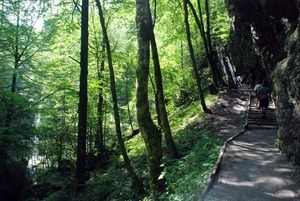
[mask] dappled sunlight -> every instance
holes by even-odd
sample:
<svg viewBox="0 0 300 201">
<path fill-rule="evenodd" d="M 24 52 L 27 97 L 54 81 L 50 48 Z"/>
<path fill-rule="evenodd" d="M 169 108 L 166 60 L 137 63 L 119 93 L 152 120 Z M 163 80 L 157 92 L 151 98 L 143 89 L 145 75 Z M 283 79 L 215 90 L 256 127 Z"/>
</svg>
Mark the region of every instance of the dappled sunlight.
<svg viewBox="0 0 300 201">
<path fill-rule="evenodd" d="M 271 147 L 267 144 L 262 142 L 263 143 L 255 144 L 257 143 L 253 143 L 239 142 L 235 141 L 230 144 L 235 146 L 237 147 L 233 148 L 234 149 L 239 149 L 252 150 L 264 152 L 276 152 L 278 150 L 275 146 Z"/>
<path fill-rule="evenodd" d="M 274 197 L 281 198 L 283 197 L 287 199 L 289 198 L 293 198 L 297 197 L 297 194 L 294 192 L 290 190 L 284 189 L 280 190 L 279 190 L 275 193 L 266 193 L 266 194 L 271 196 Z M 298 190 L 298 194 L 300 193 Z"/>
<path fill-rule="evenodd" d="M 221 180 L 219 181 L 225 184 L 227 184 L 233 186 L 238 186 L 253 187 L 255 184 L 253 182 L 241 181 L 231 181 L 225 180 Z"/>
<path fill-rule="evenodd" d="M 247 104 L 249 103 L 247 94 L 231 91 L 229 92 L 219 92 L 223 95 L 217 102 L 216 100 L 213 111 L 213 114 L 206 115 L 207 120 L 212 123 L 212 129 L 213 127 L 212 133 L 217 136 L 225 140 L 237 133 L 241 131 L 243 127 L 245 117 L 245 113 L 247 109 Z"/>
<path fill-rule="evenodd" d="M 197 123 L 200 123 L 204 121 L 203 117 L 203 113 L 204 114 L 199 101 L 194 101 L 196 102 L 191 103 L 190 107 L 183 106 L 180 110 L 176 110 L 171 112 L 172 114 L 169 116 L 170 124 L 173 130 L 173 132 L 177 132 Z"/>
<path fill-rule="evenodd" d="M 272 130 L 253 130 L 245 132 L 229 143 L 225 151 L 220 168 L 219 174 L 214 185 L 205 197 L 204 201 L 209 201 L 213 200 L 222 201 L 229 200 L 251 200 L 255 201 L 272 200 L 297 200 L 300 194 L 300 186 L 297 184 L 295 171 L 285 162 L 282 155 L 278 153 L 278 149 L 273 142 L 276 142 L 276 133 Z"/>
<path fill-rule="evenodd" d="M 222 145 L 222 141 L 217 138 L 215 138 L 210 135 L 212 128 L 210 123 L 204 119 L 205 114 L 202 111 L 199 100 L 194 102 L 188 107 L 183 107 L 179 110 L 173 111 L 170 120 L 175 143 L 180 154 L 180 157 L 176 159 L 171 159 L 164 156 L 162 161 L 165 165 L 165 174 L 169 188 L 167 194 L 171 198 L 167 200 L 191 200 L 197 197 L 200 197 L 201 192 L 198 188 L 202 189 L 205 185 L 213 169 L 219 153 L 220 148 Z"/>
<path fill-rule="evenodd" d="M 264 187 L 269 190 L 271 190 L 275 188 L 277 188 L 282 185 L 290 184 L 292 183 L 287 180 L 283 178 L 275 176 L 262 176 L 258 178 L 257 178 L 254 183 L 257 185 L 257 184 L 261 184 L 266 186 Z"/>
<path fill-rule="evenodd" d="M 233 106 L 233 110 L 239 113 L 243 111 L 245 111 L 245 105 L 241 105 L 240 104 Z"/>
<path fill-rule="evenodd" d="M 273 169 L 275 170 L 274 171 L 285 173 L 292 173 L 293 172 L 292 169 L 289 169 L 285 167 L 280 168 L 282 167 L 277 167 Z"/>
</svg>

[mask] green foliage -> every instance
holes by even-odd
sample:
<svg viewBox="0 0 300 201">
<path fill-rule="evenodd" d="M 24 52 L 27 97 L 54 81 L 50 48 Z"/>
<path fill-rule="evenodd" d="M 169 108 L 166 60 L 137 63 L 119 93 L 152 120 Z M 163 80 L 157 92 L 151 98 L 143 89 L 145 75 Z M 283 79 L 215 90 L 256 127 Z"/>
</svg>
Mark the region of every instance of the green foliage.
<svg viewBox="0 0 300 201">
<path fill-rule="evenodd" d="M 300 175 L 300 165 L 296 163 L 294 159 L 292 160 L 293 161 L 289 160 L 289 165 L 294 168 L 297 172 L 297 176 L 299 179 Z M 288 160 L 287 156 L 286 159 L 287 160 Z"/>
<path fill-rule="evenodd" d="M 76 157 L 78 105 L 80 38 L 80 9 L 71 1 L 36 1 L 34 5 L 29 1 L 10 1 L 4 0 L 1 4 L 1 29 L 0 76 L 0 146 L 4 148 L 10 156 L 17 160 L 30 158 L 33 152 L 41 157 L 37 172 L 44 176 L 44 180 L 37 180 L 38 185 L 54 186 L 57 191 L 49 196 L 46 200 L 64 200 L 66 195 L 73 195 L 66 188 L 73 189 L 73 185 L 64 179 L 70 180 L 70 175 L 54 174 L 50 176 L 47 168 L 57 168 L 62 161 L 67 160 L 74 163 Z M 215 159 L 219 141 L 210 137 L 209 128 L 201 119 L 203 114 L 198 98 L 187 48 L 183 23 L 182 1 L 158 1 L 154 30 L 158 48 L 164 87 L 164 93 L 174 137 L 182 156 L 179 160 L 165 160 L 165 172 L 169 186 L 168 191 L 162 196 L 166 199 L 177 199 L 182 198 L 177 192 L 189 197 L 195 187 L 201 188 Z M 120 115 L 124 137 L 131 134 L 131 123 L 137 129 L 135 102 L 136 41 L 135 6 L 133 2 L 125 1 L 104 2 L 104 12 L 113 58 Z M 101 87 L 105 104 L 103 110 L 103 131 L 106 149 L 111 151 L 117 149 L 109 76 L 107 69 L 106 53 L 102 51 L 102 35 L 97 11 L 91 3 L 90 24 L 88 95 L 88 145 L 92 153 L 96 152 L 94 141 L 98 126 L 98 99 Z M 109 162 L 109 167 L 90 174 L 91 178 L 87 183 L 86 192 L 80 196 L 85 200 L 103 200 L 108 197 L 121 200 L 133 200 L 139 195 L 132 190 L 131 182 L 122 164 L 122 158 L 118 155 Z M 135 170 L 147 187 L 147 172 L 146 149 L 140 134 L 125 142 L 127 151 Z M 226 41 L 229 25 L 228 20 L 222 0 L 215 0 L 211 3 L 212 41 L 218 40 Z M 196 42 L 196 49 L 204 91 L 210 82 L 210 72 L 203 64 L 205 60 L 203 45 L 194 23 L 192 39 Z M 152 111 L 154 111 L 154 92 L 151 85 L 149 99 Z M 16 93 L 11 93 L 13 74 L 16 73 Z M 34 25 L 38 17 L 43 17 L 43 28 Z M 99 80 L 99 70 L 102 60 L 104 60 L 104 69 Z M 9 109 L 13 112 L 13 118 L 7 119 Z M 17 26 L 18 11 L 20 15 L 20 27 Z M 128 114 L 127 104 L 131 113 L 131 118 Z M 17 61 L 15 56 L 21 56 Z"/>
<path fill-rule="evenodd" d="M 214 43 L 213 47 L 217 41 L 221 41 L 225 44 L 227 44 L 228 40 L 229 33 L 230 29 L 230 20 L 227 13 L 223 0 L 212 0 L 210 6 L 211 12 L 210 10 L 211 18 L 211 28 L 212 42 Z"/>
<path fill-rule="evenodd" d="M 185 138 L 177 144 L 181 150 L 183 157 L 179 160 L 167 165 L 166 171 L 166 175 L 168 182 L 169 187 L 165 195 L 167 195 L 169 200 L 193 200 L 200 197 L 202 191 L 214 167 L 222 144 L 220 140 L 209 136 L 209 125 L 201 131 L 184 129 L 184 136 L 181 138 Z"/>
<path fill-rule="evenodd" d="M 33 127 L 34 119 L 34 115 L 33 111 L 27 111 L 30 104 L 23 96 L 17 94 L 13 94 L 8 92 L 2 92 L 0 95 L 0 99 L 4 100 L 0 106 L 0 111 L 2 111 L 0 115 L 1 120 L 0 123 L 0 144 L 1 148 L 13 158 L 17 160 L 26 159 L 30 157 L 32 150 L 33 140 L 32 142 L 33 137 L 36 132 L 34 125 Z M 9 120 L 9 125 L 8 122 L 8 118 Z"/>
<path fill-rule="evenodd" d="M 165 164 L 165 174 L 168 184 L 168 189 L 162 196 L 164 200 L 192 200 L 200 197 L 201 191 L 206 183 L 213 169 L 219 154 L 220 149 L 222 145 L 222 141 L 216 138 L 210 133 L 211 127 L 210 123 L 208 123 L 202 120 L 203 111 L 200 111 L 200 106 L 199 101 L 196 101 L 187 107 L 182 107 L 174 113 L 170 119 L 174 131 L 173 134 L 181 156 L 181 158 L 177 160 L 170 160 L 166 159 Z M 208 103 L 218 97 L 209 95 L 206 99 Z"/>
<path fill-rule="evenodd" d="M 161 200 L 192 200 L 200 197 L 200 195 L 214 167 L 222 145 L 222 141 L 216 138 L 210 133 L 211 129 L 211 125 L 203 120 L 203 112 L 200 111 L 199 101 L 196 101 L 188 106 L 185 106 L 174 112 L 170 120 L 173 130 L 173 136 L 180 153 L 180 158 L 176 159 L 171 159 L 165 156 L 162 162 L 165 168 L 164 173 L 167 180 L 168 188 L 166 192 L 161 195 Z M 93 200 L 142 200 L 136 192 L 132 191 L 132 182 L 124 168 L 121 156 L 116 155 L 114 158 L 111 158 L 109 168 L 106 170 L 103 169 L 90 173 L 91 179 L 88 181 L 86 191 L 79 196 L 78 199 Z M 134 137 L 126 141 L 126 148 L 132 164 L 136 172 L 143 180 L 147 186 L 147 172 L 146 149 L 140 134 Z M 210 95 L 205 98 L 208 103 L 218 97 Z M 143 200 L 152 200 L 148 197 Z"/>
<path fill-rule="evenodd" d="M 116 178 L 112 175 L 110 174 L 106 174 L 102 172 L 98 171 L 99 172 L 94 172 L 90 180 L 88 181 L 86 189 L 86 193 L 82 195 L 82 200 L 96 201 L 103 200 L 104 200 L 111 194 L 115 187 L 114 188 L 114 183 Z"/>
<path fill-rule="evenodd" d="M 46 201 L 57 201 L 61 200 L 67 201 L 71 201 L 74 196 L 74 194 L 76 189 L 76 185 L 77 185 L 74 178 L 74 169 L 67 169 L 58 171 L 57 169 L 53 168 L 46 168 L 43 173 L 38 174 L 35 180 L 35 187 L 34 185 L 35 194 L 40 198 L 41 198 Z"/>
</svg>

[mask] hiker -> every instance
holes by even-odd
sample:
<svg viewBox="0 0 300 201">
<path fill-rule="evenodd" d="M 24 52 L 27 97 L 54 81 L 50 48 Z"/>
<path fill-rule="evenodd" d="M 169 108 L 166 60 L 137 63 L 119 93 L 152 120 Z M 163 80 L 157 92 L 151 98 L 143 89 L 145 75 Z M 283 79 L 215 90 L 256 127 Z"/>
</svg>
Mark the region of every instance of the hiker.
<svg viewBox="0 0 300 201">
<path fill-rule="evenodd" d="M 259 104 L 258 91 L 261 86 L 262 88 L 262 82 L 261 81 L 259 82 L 258 83 L 254 88 L 255 95 L 256 101 L 256 105 L 259 109 L 260 108 Z"/>
<path fill-rule="evenodd" d="M 259 100 L 259 105 L 262 111 L 262 115 L 261 118 L 266 118 L 266 112 L 267 108 L 269 105 L 269 101 L 270 91 L 266 84 L 264 82 L 261 87 L 258 90 L 257 96 Z"/>
</svg>

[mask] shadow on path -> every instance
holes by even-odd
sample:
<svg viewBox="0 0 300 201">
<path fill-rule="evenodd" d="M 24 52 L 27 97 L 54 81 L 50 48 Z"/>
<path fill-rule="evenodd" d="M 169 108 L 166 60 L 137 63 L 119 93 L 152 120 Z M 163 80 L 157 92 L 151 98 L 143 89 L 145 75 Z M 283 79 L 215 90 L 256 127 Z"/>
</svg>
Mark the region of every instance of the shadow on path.
<svg viewBox="0 0 300 201">
<path fill-rule="evenodd" d="M 288 161 L 284 159 L 283 155 L 278 151 L 278 147 L 276 147 L 277 135 L 277 129 L 253 129 L 249 130 L 246 130 L 227 144 L 226 150 L 223 154 L 221 162 L 213 182 L 202 200 L 205 201 L 279 201 L 300 201 L 300 183 L 297 173 L 294 168 L 288 165 Z"/>
<path fill-rule="evenodd" d="M 300 199 L 300 184 L 297 180 L 297 174 L 295 170 L 287 164 L 287 162 L 283 157 L 275 146 L 277 135 L 277 130 L 248 130 L 228 144 L 220 166 L 219 172 L 211 188 L 205 196 L 203 200 L 206 201 L 274 201 L 278 200 L 299 201 Z"/>
</svg>

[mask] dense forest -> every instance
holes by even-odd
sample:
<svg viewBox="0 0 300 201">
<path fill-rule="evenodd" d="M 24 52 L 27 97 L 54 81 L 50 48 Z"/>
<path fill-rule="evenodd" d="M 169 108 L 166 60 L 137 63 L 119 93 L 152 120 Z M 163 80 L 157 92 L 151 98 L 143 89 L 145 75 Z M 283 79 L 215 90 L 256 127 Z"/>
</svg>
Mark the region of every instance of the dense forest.
<svg viewBox="0 0 300 201">
<path fill-rule="evenodd" d="M 215 164 L 222 142 L 210 133 L 210 122 L 202 121 L 202 116 L 211 112 L 210 103 L 217 97 L 216 93 L 220 87 L 229 86 L 236 87 L 235 80 L 223 72 L 218 54 L 226 53 L 225 45 L 228 41 L 230 26 L 228 15 L 222 0 L 149 1 L 145 0 L 128 1 L 72 0 L 1 0 L 0 41 L 1 48 L 0 95 L 0 155 L 1 201 L 43 200 L 47 201 L 72 200 L 182 200 L 199 196 Z"/>
</svg>

